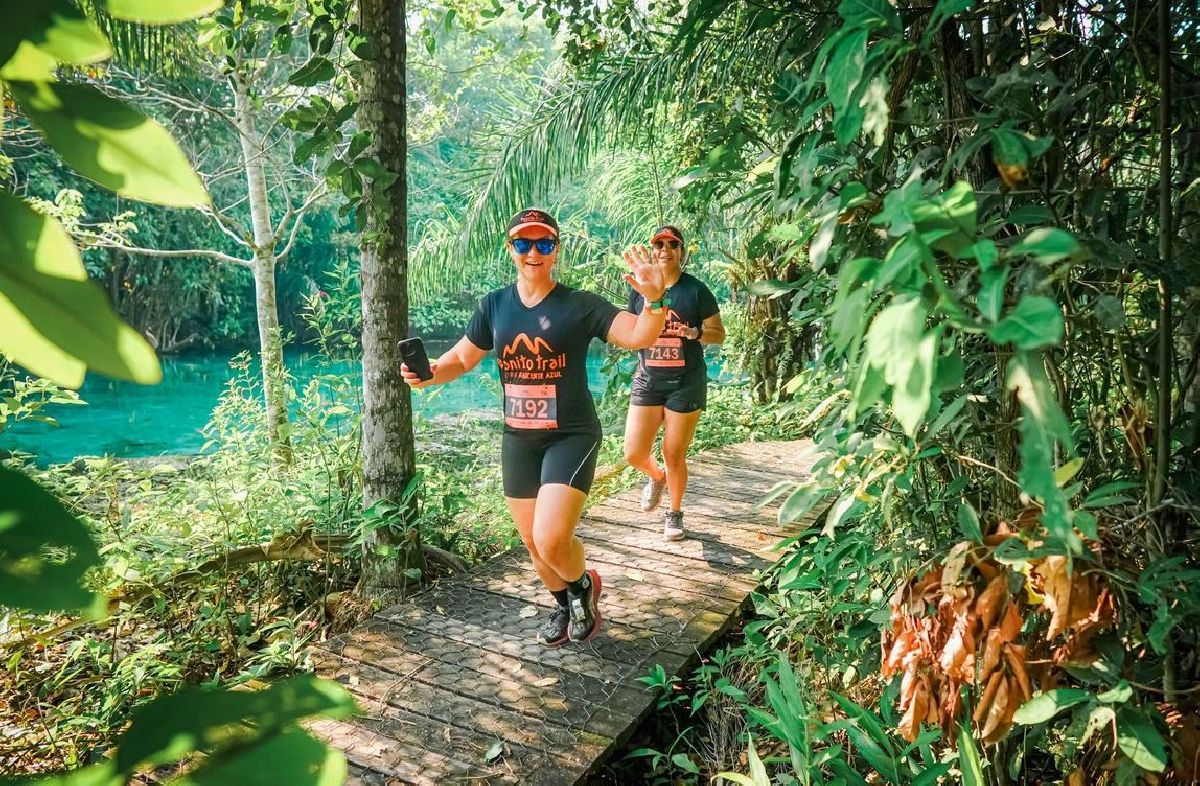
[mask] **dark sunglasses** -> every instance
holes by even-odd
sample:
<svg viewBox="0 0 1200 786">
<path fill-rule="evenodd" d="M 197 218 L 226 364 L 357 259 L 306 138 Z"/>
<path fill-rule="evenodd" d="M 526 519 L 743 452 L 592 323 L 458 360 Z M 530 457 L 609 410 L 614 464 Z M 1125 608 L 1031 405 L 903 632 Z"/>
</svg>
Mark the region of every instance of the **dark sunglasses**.
<svg viewBox="0 0 1200 786">
<path fill-rule="evenodd" d="M 543 238 L 535 240 L 524 238 L 514 238 L 510 241 L 514 250 L 520 255 L 528 254 L 531 249 L 536 248 L 538 254 L 544 256 L 552 254 L 558 246 L 558 240 L 555 238 Z"/>
<path fill-rule="evenodd" d="M 657 240 L 652 243 L 652 245 L 656 250 L 660 250 L 665 247 L 674 250 L 681 248 L 681 243 L 676 240 Z"/>
</svg>

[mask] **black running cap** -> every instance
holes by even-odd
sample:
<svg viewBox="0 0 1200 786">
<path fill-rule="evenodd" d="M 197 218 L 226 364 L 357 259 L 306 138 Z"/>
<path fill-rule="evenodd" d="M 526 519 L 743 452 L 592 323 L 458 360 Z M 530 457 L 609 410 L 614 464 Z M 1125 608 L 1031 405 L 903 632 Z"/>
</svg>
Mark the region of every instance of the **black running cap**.
<svg viewBox="0 0 1200 786">
<path fill-rule="evenodd" d="M 549 231 L 556 239 L 559 235 L 559 228 L 556 220 L 547 212 L 536 209 L 525 209 L 515 214 L 510 220 L 507 231 L 508 237 L 513 237 L 518 231 L 530 227 L 538 227 Z"/>
<path fill-rule="evenodd" d="M 653 243 L 664 238 L 671 238 L 676 240 L 682 245 L 685 243 L 682 231 L 678 227 L 671 225 L 663 225 L 656 229 L 651 238 L 650 242 Z"/>
</svg>

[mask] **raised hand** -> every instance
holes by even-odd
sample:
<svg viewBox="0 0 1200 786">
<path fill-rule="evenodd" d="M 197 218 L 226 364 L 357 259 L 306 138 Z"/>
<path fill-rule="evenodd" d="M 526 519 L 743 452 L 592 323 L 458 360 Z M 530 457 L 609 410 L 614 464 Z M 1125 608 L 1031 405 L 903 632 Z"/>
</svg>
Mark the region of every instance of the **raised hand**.
<svg viewBox="0 0 1200 786">
<path fill-rule="evenodd" d="M 649 249 L 644 245 L 632 245 L 623 254 L 625 261 L 629 265 L 631 273 L 623 275 L 624 280 L 648 302 L 659 301 L 665 292 L 665 280 L 661 266 L 654 262 Z"/>
<path fill-rule="evenodd" d="M 434 377 L 428 380 L 421 380 L 405 363 L 401 363 L 401 375 L 404 382 L 414 389 L 421 389 L 433 385 L 436 376 L 438 365 L 435 361 L 430 361 L 430 367 L 433 373 Z"/>
</svg>

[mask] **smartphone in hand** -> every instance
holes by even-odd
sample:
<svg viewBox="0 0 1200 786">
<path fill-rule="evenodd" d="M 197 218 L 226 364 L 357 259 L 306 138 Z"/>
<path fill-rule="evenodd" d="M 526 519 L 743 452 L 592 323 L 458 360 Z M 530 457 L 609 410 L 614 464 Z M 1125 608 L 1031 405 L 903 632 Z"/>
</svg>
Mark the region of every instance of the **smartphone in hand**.
<svg viewBox="0 0 1200 786">
<path fill-rule="evenodd" d="M 398 347 L 404 362 L 412 372 L 416 374 L 421 381 L 429 381 L 433 376 L 428 357 L 422 341 L 418 336 L 400 341 Z"/>
</svg>

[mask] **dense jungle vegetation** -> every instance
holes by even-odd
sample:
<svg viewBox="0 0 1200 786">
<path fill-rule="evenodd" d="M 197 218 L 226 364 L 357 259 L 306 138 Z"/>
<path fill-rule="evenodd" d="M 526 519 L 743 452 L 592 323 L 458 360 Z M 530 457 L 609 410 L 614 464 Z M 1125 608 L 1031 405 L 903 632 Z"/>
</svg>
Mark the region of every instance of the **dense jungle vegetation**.
<svg viewBox="0 0 1200 786">
<path fill-rule="evenodd" d="M 310 676 L 304 646 L 346 629 L 380 603 L 519 543 L 500 494 L 498 423 L 472 414 L 413 426 L 409 392 L 397 381 L 365 394 L 362 377 L 331 371 L 294 386 L 282 362 L 285 346 L 362 364 L 366 376 L 399 365 L 391 345 L 407 331 L 457 337 L 478 296 L 512 275 L 497 240 L 511 212 L 533 202 L 555 210 L 564 229 L 563 279 L 624 301 L 619 250 L 668 219 L 692 237 L 690 269 L 717 291 L 729 331 L 696 448 L 755 439 L 810 437 L 820 451 L 814 477 L 775 489 L 782 523 L 825 509 L 820 525 L 785 541 L 745 623 L 686 678 L 646 674 L 658 712 L 602 776 L 618 783 L 1160 784 L 1200 780 L 1200 72 L 1200 7 L 1195 0 L 937 0 L 931 3 L 570 0 L 358 0 L 57 0 L 0 7 L 0 605 L 0 775 L 68 784 L 125 783 L 151 768 L 186 782 L 230 783 L 264 769 L 295 783 L 341 783 L 347 765 L 297 723 L 354 711 L 348 691 Z M 244 351 L 207 427 L 203 454 L 159 463 L 87 456 L 49 469 L 4 446 L 4 430 L 75 404 L 85 371 L 153 385 L 161 376 L 156 353 Z M 595 498 L 636 483 L 620 452 L 631 360 L 612 352 L 600 412 L 607 428 Z"/>
</svg>

